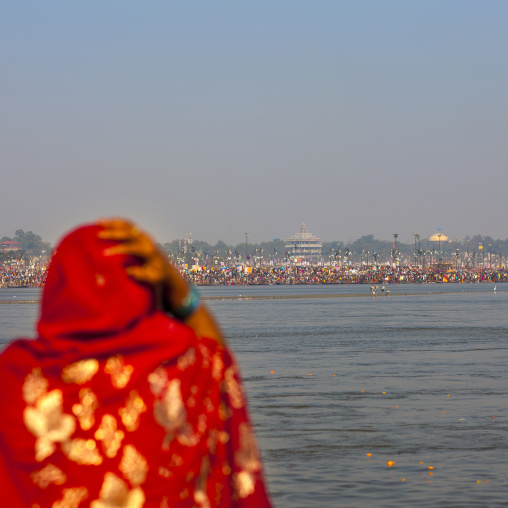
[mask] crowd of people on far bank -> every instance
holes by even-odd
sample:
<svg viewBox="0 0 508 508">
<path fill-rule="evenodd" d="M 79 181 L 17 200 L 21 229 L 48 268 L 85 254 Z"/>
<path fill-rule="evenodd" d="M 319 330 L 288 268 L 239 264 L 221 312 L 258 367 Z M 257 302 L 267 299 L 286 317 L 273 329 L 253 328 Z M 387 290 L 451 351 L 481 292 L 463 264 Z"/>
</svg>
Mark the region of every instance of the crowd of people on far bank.
<svg viewBox="0 0 508 508">
<path fill-rule="evenodd" d="M 319 267 L 305 266 L 275 267 L 265 267 L 248 269 L 224 268 L 226 267 L 195 270 L 181 269 L 182 273 L 191 283 L 199 285 L 234 285 L 309 284 L 379 284 L 402 283 L 469 283 L 492 282 L 508 282 L 508 270 L 504 268 L 448 269 L 443 269 L 434 267 L 424 268 L 405 266 L 396 268 L 388 266 L 370 267 L 344 267 L 340 268 L 332 266 Z"/>
<path fill-rule="evenodd" d="M 0 272 L 0 288 L 19 287 L 27 287 L 34 288 L 43 287 L 46 279 L 46 269 L 40 269 L 19 267 L 11 270 L 5 270 Z"/>
<path fill-rule="evenodd" d="M 508 268 L 489 267 L 470 269 L 442 269 L 435 267 L 427 267 L 423 268 L 407 266 L 395 268 L 385 265 L 376 267 L 339 267 L 331 266 L 318 267 L 308 266 L 269 266 L 253 268 L 241 267 L 214 267 L 210 268 L 202 267 L 198 270 L 192 270 L 182 266 L 180 270 L 182 274 L 190 283 L 198 285 L 274 285 L 297 284 L 379 284 L 402 283 L 471 283 L 494 282 L 508 282 Z M 0 272 L 0 288 L 19 287 L 30 287 L 35 288 L 44 286 L 46 274 L 46 269 L 20 268 L 7 271 Z"/>
</svg>

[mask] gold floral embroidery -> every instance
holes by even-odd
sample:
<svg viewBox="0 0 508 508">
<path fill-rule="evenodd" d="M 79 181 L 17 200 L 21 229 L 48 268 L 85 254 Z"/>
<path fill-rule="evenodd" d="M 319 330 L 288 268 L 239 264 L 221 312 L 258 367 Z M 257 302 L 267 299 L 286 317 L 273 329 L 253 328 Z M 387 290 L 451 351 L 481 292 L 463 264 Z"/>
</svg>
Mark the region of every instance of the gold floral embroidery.
<svg viewBox="0 0 508 508">
<path fill-rule="evenodd" d="M 94 435 L 95 439 L 102 442 L 102 447 L 104 452 L 107 457 L 111 458 L 115 457 L 124 437 L 124 432 L 121 430 L 117 430 L 117 422 L 114 416 L 107 414 L 103 416 L 100 426 Z"/>
<path fill-rule="evenodd" d="M 198 422 L 197 426 L 198 430 L 201 434 L 204 434 L 207 428 L 207 419 L 206 415 L 202 414 L 198 416 Z"/>
<path fill-rule="evenodd" d="M 254 492 L 255 488 L 255 478 L 254 474 L 260 470 L 261 466 L 256 441 L 253 433 L 250 427 L 246 422 L 239 425 L 239 449 L 235 454 L 235 462 L 241 471 L 233 474 L 233 485 L 237 494 L 241 498 L 245 498 Z"/>
<path fill-rule="evenodd" d="M 183 463 L 183 458 L 180 456 L 176 454 L 173 454 L 171 458 L 170 464 L 170 467 L 177 467 L 182 465 Z"/>
<path fill-rule="evenodd" d="M 169 380 L 166 369 L 162 367 L 158 367 L 155 371 L 149 374 L 148 379 L 152 393 L 157 397 L 161 395 Z"/>
<path fill-rule="evenodd" d="M 218 352 L 213 355 L 212 360 L 212 376 L 215 380 L 219 381 L 222 377 L 222 375 L 224 367 L 224 363 L 222 357 L 222 355 Z"/>
<path fill-rule="evenodd" d="M 175 379 L 168 382 L 166 391 L 162 399 L 154 401 L 154 418 L 167 432 L 163 442 L 163 449 L 168 449 L 170 441 L 176 437 L 180 444 L 187 446 L 195 446 L 199 440 L 199 436 L 193 433 L 192 428 L 187 422 L 187 416 L 183 402 L 180 387 L 180 380 Z"/>
<path fill-rule="evenodd" d="M 39 397 L 36 403 L 35 407 L 26 407 L 23 414 L 23 418 L 25 425 L 30 432 L 36 436 L 35 453 L 36 460 L 40 462 L 52 454 L 55 450 L 55 443 L 59 442 L 63 442 L 68 439 L 75 429 L 75 420 L 71 415 L 63 414 L 63 410 L 62 406 L 63 400 L 62 392 L 56 389 Z"/>
<path fill-rule="evenodd" d="M 65 474 L 57 467 L 52 464 L 45 465 L 45 467 L 38 471 L 31 473 L 31 477 L 34 484 L 38 485 L 41 489 L 45 489 L 51 484 L 57 485 L 61 485 L 65 483 L 67 478 Z"/>
<path fill-rule="evenodd" d="M 161 476 L 165 478 L 168 478 L 173 475 L 172 474 L 170 470 L 164 467 L 160 466 L 158 470 L 158 474 Z"/>
<path fill-rule="evenodd" d="M 219 418 L 224 421 L 228 419 L 232 416 L 232 412 L 230 408 L 223 402 L 221 402 L 218 408 L 218 410 Z"/>
<path fill-rule="evenodd" d="M 239 425 L 239 449 L 235 453 L 235 462 L 240 468 L 252 472 L 256 472 L 260 470 L 261 466 L 256 439 L 248 423 L 243 423 Z"/>
<path fill-rule="evenodd" d="M 84 487 L 80 487 L 76 488 L 72 488 L 64 489 L 62 493 L 64 498 L 53 503 L 52 508 L 77 508 L 82 501 L 88 497 L 88 490 Z"/>
<path fill-rule="evenodd" d="M 70 383 L 83 384 L 92 379 L 97 372 L 99 367 L 99 362 L 95 359 L 85 359 L 66 366 L 62 371 L 62 380 L 66 383 Z"/>
<path fill-rule="evenodd" d="M 80 465 L 99 465 L 104 461 L 97 448 L 96 442 L 92 439 L 87 440 L 79 438 L 75 438 L 62 444 L 61 449 L 68 458 L 70 460 Z"/>
<path fill-rule="evenodd" d="M 143 400 L 139 395 L 137 391 L 132 390 L 129 395 L 128 399 L 127 399 L 125 408 L 121 408 L 118 412 L 121 418 L 123 423 L 128 431 L 134 431 L 138 429 L 139 423 L 140 414 L 146 411 L 146 406 Z"/>
<path fill-rule="evenodd" d="M 180 370 L 184 370 L 188 367 L 194 364 L 196 360 L 196 357 L 194 348 L 190 348 L 186 353 L 178 358 L 177 363 L 177 368 Z"/>
<path fill-rule="evenodd" d="M 40 368 L 34 368 L 25 378 L 23 386 L 23 397 L 25 401 L 29 404 L 34 404 L 38 398 L 46 392 L 48 387 L 48 381 L 43 377 L 42 372 Z"/>
<path fill-rule="evenodd" d="M 111 357 L 107 360 L 105 368 L 105 372 L 111 375 L 112 385 L 116 388 L 121 389 L 125 387 L 128 383 L 134 369 L 131 365 L 125 365 L 123 357 L 119 355 L 117 356 Z"/>
<path fill-rule="evenodd" d="M 138 487 L 131 490 L 125 482 L 113 473 L 109 472 L 105 474 L 103 484 L 99 495 L 99 499 L 94 501 L 90 505 L 91 508 L 141 508 L 145 501 L 145 496 L 143 490 Z"/>
<path fill-rule="evenodd" d="M 235 376 L 235 367 L 229 367 L 225 372 L 225 381 L 226 389 L 230 399 L 232 407 L 236 409 L 242 408 L 244 404 L 244 401 L 242 389 L 237 380 Z"/>
<path fill-rule="evenodd" d="M 156 400 L 154 404 L 154 416 L 156 421 L 168 432 L 174 432 L 186 422 L 186 413 L 181 394 L 180 387 L 180 380 L 176 379 L 168 382 L 166 392 L 161 400 Z"/>
<path fill-rule="evenodd" d="M 80 390 L 79 394 L 80 400 L 80 404 L 74 404 L 72 408 L 74 415 L 78 418 L 80 425 L 83 430 L 88 430 L 95 424 L 94 412 L 98 405 L 97 398 L 91 389 L 85 388 Z"/>
<path fill-rule="evenodd" d="M 235 490 L 237 494 L 240 498 L 246 498 L 254 492 L 255 488 L 255 483 L 254 476 L 250 473 L 246 471 L 241 471 L 241 472 L 233 474 L 233 485 Z"/>
<path fill-rule="evenodd" d="M 145 481 L 148 470 L 148 465 L 146 459 L 138 452 L 134 446 L 130 445 L 126 445 L 123 450 L 123 455 L 119 467 L 125 478 L 130 482 L 132 486 L 139 486 Z"/>
<path fill-rule="evenodd" d="M 198 346 L 202 355 L 202 367 L 206 369 L 209 367 L 211 360 L 212 356 L 209 348 L 202 344 L 199 344 Z"/>
<path fill-rule="evenodd" d="M 219 441 L 223 444 L 225 444 L 229 441 L 230 437 L 227 431 L 220 431 L 218 434 Z"/>
<path fill-rule="evenodd" d="M 198 508 L 210 508 L 210 504 L 209 499 L 207 495 L 207 478 L 209 474 L 210 470 L 210 461 L 208 456 L 205 456 L 202 461 L 200 472 L 196 480 L 194 495 L 194 500 Z"/>
</svg>

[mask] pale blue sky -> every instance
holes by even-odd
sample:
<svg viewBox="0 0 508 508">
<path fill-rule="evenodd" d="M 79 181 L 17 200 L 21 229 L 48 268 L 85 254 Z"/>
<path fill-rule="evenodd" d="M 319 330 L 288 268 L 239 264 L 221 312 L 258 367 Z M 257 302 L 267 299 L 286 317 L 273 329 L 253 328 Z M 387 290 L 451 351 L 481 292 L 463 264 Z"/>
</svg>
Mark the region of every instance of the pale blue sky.
<svg viewBox="0 0 508 508">
<path fill-rule="evenodd" d="M 139 222 L 163 242 L 191 233 L 196 240 L 242 242 L 246 230 L 253 242 L 292 235 L 304 219 L 311 232 L 326 240 L 353 240 L 366 233 L 387 240 L 397 231 L 400 240 L 411 242 L 413 230 L 429 236 L 440 226 L 452 237 L 478 233 L 508 238 L 506 195 L 508 180 L 508 1 L 442 1 L 178 1 L 26 1 L 3 2 L 0 20 L 0 163 L 2 178 L 0 236 L 12 234 L 16 228 L 35 231 L 53 243 L 66 229 L 99 216 L 125 215 Z"/>
</svg>

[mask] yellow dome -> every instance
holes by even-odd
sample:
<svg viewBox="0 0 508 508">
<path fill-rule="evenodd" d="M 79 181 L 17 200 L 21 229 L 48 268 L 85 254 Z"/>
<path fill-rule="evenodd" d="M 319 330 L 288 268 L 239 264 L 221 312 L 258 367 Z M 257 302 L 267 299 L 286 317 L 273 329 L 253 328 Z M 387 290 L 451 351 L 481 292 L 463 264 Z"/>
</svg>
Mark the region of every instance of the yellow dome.
<svg viewBox="0 0 508 508">
<path fill-rule="evenodd" d="M 438 233 L 437 234 L 431 235 L 429 239 L 430 241 L 437 242 L 442 241 L 440 242 L 449 241 L 448 236 Z"/>
</svg>

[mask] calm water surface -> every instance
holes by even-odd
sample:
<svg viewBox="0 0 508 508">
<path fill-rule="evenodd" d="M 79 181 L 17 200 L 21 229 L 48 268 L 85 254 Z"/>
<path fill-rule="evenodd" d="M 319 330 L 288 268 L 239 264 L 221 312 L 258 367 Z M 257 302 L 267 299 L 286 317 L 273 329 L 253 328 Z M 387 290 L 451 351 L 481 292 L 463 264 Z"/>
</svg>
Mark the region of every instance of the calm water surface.
<svg viewBox="0 0 508 508">
<path fill-rule="evenodd" d="M 259 439 L 272 498 L 277 508 L 330 507 L 477 507 L 508 506 L 508 407 L 508 328 L 507 323 L 508 285 L 480 284 L 447 285 L 443 284 L 413 285 L 389 285 L 390 296 L 369 297 L 369 286 L 262 286 L 201 288 L 240 362 Z M 38 309 L 35 303 L 0 305 L 0 349 L 17 335 L 32 336 Z M 0 301 L 38 300 L 39 290 L 0 290 Z M 387 467 L 387 461 L 395 461 L 394 467 Z"/>
</svg>

